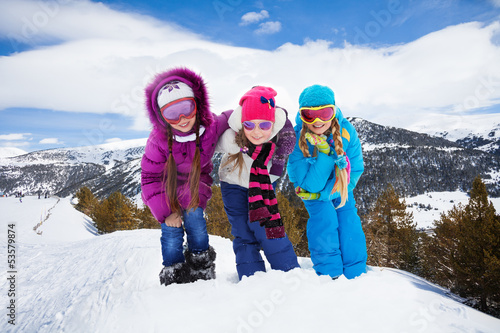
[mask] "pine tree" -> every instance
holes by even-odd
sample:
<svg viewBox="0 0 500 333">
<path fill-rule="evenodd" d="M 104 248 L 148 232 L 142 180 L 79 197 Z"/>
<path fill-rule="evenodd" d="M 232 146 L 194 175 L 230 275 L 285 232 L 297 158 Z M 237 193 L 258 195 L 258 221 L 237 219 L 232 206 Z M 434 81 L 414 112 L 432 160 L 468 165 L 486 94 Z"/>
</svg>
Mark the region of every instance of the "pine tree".
<svg viewBox="0 0 500 333">
<path fill-rule="evenodd" d="M 462 295 L 467 296 L 472 295 L 479 298 L 480 307 L 481 311 L 488 311 L 488 299 L 500 296 L 500 222 L 492 203 L 488 201 L 488 194 L 485 185 L 478 175 L 473 183 L 469 201 L 465 208 L 463 217 L 458 223 L 458 231 L 459 239 L 456 258 L 454 262 L 457 278 L 457 291 Z"/>
<path fill-rule="evenodd" d="M 454 267 L 452 263 L 457 254 L 458 221 L 462 219 L 464 207 L 460 204 L 454 206 L 448 213 L 442 213 L 439 220 L 435 221 L 435 227 L 431 236 L 422 237 L 421 259 L 422 269 L 422 276 L 444 287 L 451 289 L 454 287 L 456 277 Z"/>
<path fill-rule="evenodd" d="M 102 234 L 112 232 L 116 230 L 114 213 L 108 200 L 107 199 L 103 199 L 96 205 L 90 216 L 94 222 L 98 232 Z"/>
<path fill-rule="evenodd" d="M 75 206 L 76 209 L 80 211 L 89 216 L 91 215 L 91 213 L 95 208 L 98 203 L 98 200 L 91 191 L 88 187 L 82 187 L 76 192 L 75 196 L 78 200 L 78 202 Z"/>
<path fill-rule="evenodd" d="M 161 226 L 159 222 L 155 219 L 150 210 L 148 206 L 144 206 L 143 208 L 137 208 L 136 211 L 135 215 L 139 221 L 138 229 L 157 229 L 161 228 Z"/>
<path fill-rule="evenodd" d="M 366 222 L 364 227 L 367 244 L 368 256 L 368 264 L 380 266 L 393 267 L 415 273 L 419 273 L 419 258 L 418 254 L 419 234 L 414 223 L 412 213 L 406 212 L 406 205 L 405 201 L 400 199 L 396 193 L 392 185 L 388 184 L 387 188 L 379 196 L 373 209 L 365 218 Z"/>
<path fill-rule="evenodd" d="M 133 213 L 135 206 L 130 199 L 125 196 L 119 192 L 114 192 L 108 197 L 108 201 L 110 205 L 110 209 L 112 210 L 114 218 L 115 230 L 132 230 L 138 228 L 138 221 L 134 218 Z"/>
<path fill-rule="evenodd" d="M 423 264 L 425 277 L 473 301 L 472 305 L 476 306 L 482 311 L 496 315 L 500 315 L 500 217 L 496 214 L 492 203 L 488 201 L 488 195 L 485 185 L 478 175 L 473 183 L 468 204 L 464 206 L 460 205 L 454 206 L 452 210 L 446 214 L 442 214 L 440 220 L 435 222 L 434 236 L 429 238 L 424 244 Z"/>
</svg>

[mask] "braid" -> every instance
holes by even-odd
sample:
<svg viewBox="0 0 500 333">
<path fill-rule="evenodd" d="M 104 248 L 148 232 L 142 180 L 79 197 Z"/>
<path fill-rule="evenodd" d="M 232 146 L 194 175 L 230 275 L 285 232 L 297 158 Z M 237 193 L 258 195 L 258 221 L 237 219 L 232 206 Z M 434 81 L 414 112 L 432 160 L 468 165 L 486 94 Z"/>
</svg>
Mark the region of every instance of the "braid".
<svg viewBox="0 0 500 333">
<path fill-rule="evenodd" d="M 199 187 L 201 171 L 200 143 L 199 132 L 199 120 L 197 115 L 195 124 L 196 140 L 196 148 L 194 157 L 192 162 L 191 169 L 189 176 L 189 183 L 191 198 L 188 208 L 188 210 L 197 208 L 199 205 Z"/>
<path fill-rule="evenodd" d="M 178 200 L 177 193 L 177 168 L 174 157 L 172 152 L 173 138 L 172 130 L 170 126 L 168 126 L 168 140 L 169 156 L 165 168 L 163 180 L 163 183 L 166 187 L 166 197 L 167 203 L 173 213 L 181 214 L 181 208 Z"/>
<path fill-rule="evenodd" d="M 229 154 L 229 156 L 225 163 L 220 167 L 222 168 L 232 163 L 234 163 L 233 170 L 232 168 L 231 172 L 234 171 L 238 166 L 239 170 L 239 177 L 241 177 L 242 170 L 244 163 L 243 154 L 241 151 L 235 154 Z M 238 132 L 237 133 L 235 139 L 235 143 L 241 148 L 247 146 L 248 142 L 249 142 L 244 132 L 243 128 Z"/>
<path fill-rule="evenodd" d="M 344 206 L 347 199 L 348 194 L 347 171 L 346 169 L 341 170 L 335 165 L 336 171 L 336 175 L 338 178 L 338 182 L 332 190 L 332 194 L 337 191 L 339 191 L 341 196 L 341 202 L 338 208 Z M 333 119 L 331 128 L 335 145 L 335 150 L 338 156 L 344 155 L 343 146 L 341 135 L 340 128 L 337 118 Z"/>
</svg>

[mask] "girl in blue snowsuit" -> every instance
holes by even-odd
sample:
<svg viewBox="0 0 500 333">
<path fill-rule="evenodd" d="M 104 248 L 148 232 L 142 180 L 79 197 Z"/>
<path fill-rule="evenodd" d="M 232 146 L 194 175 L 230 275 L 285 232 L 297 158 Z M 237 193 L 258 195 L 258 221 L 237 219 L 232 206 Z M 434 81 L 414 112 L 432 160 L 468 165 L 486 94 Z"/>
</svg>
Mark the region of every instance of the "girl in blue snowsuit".
<svg viewBox="0 0 500 333">
<path fill-rule="evenodd" d="M 245 276 L 250 276 L 259 271 L 265 271 L 265 264 L 260 253 L 261 248 L 272 269 L 287 271 L 299 266 L 293 247 L 286 235 L 279 211 L 273 185 L 283 172 L 286 158 L 294 149 L 295 135 L 292 125 L 287 118 L 286 111 L 275 105 L 276 92 L 272 88 L 257 86 L 248 91 L 240 100 L 239 106 L 235 109 L 228 121 L 230 129 L 226 130 L 219 140 L 216 150 L 224 153 L 219 170 L 222 197 L 226 213 L 231 226 L 231 232 L 234 237 L 233 248 L 236 258 L 236 267 L 240 281 Z"/>
<path fill-rule="evenodd" d="M 300 111 L 297 115 L 295 130 L 297 140 L 294 151 L 289 158 L 287 168 L 290 180 L 296 188 L 297 195 L 302 198 L 309 215 L 307 226 L 308 243 L 313 267 L 318 275 L 328 275 L 335 278 L 343 274 L 348 279 L 355 278 L 366 271 L 367 252 L 365 238 L 355 204 L 353 191 L 364 169 L 361 145 L 356 130 L 348 120 L 344 118 L 339 108 L 335 106 L 334 92 L 326 86 L 314 85 L 304 89 L 299 98 Z"/>
</svg>

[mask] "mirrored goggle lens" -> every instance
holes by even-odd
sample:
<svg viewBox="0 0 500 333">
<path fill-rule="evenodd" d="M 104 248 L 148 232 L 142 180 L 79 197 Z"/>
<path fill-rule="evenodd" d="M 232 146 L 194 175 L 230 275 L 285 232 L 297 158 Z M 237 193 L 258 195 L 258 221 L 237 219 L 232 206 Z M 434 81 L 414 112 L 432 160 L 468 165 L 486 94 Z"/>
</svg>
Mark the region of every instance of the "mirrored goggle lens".
<svg viewBox="0 0 500 333">
<path fill-rule="evenodd" d="M 265 121 L 258 124 L 259 128 L 264 131 L 272 129 L 273 123 L 269 121 Z M 256 125 L 254 122 L 248 121 L 244 121 L 243 124 L 244 128 L 250 131 L 254 129 Z"/>
<path fill-rule="evenodd" d="M 335 112 L 334 107 L 324 107 L 326 108 L 316 109 L 301 109 L 301 117 L 303 121 L 310 123 L 314 122 L 317 119 L 321 120 L 319 121 L 327 122 L 333 119 Z"/>
<path fill-rule="evenodd" d="M 183 99 L 172 102 L 164 106 L 161 110 L 162 115 L 165 120 L 170 123 L 176 123 L 180 122 L 181 117 L 184 117 L 188 119 L 192 118 L 196 113 L 196 104 L 193 98 L 186 98 L 188 99 Z"/>
</svg>

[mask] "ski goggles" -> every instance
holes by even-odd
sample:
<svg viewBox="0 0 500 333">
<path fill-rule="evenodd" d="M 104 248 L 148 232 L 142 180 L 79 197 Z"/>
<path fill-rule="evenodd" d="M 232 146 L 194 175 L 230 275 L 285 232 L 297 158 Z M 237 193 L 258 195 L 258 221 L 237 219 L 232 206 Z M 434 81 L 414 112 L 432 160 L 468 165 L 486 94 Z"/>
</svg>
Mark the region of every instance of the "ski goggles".
<svg viewBox="0 0 500 333">
<path fill-rule="evenodd" d="M 189 119 L 193 118 L 196 114 L 197 109 L 195 100 L 191 97 L 187 97 L 176 100 L 167 104 L 160 109 L 161 114 L 163 118 L 167 123 L 175 125 L 179 123 L 182 117 Z"/>
<path fill-rule="evenodd" d="M 308 124 L 312 124 L 318 121 L 323 122 L 328 122 L 332 120 L 335 116 L 335 105 L 331 104 L 315 107 L 304 107 L 300 108 L 300 117 L 302 121 Z"/>
<path fill-rule="evenodd" d="M 258 126 L 261 130 L 266 131 L 271 129 L 273 125 L 274 124 L 270 121 L 264 121 L 260 123 L 259 122 Z M 251 121 L 245 121 L 242 123 L 244 128 L 249 131 L 250 131 L 254 130 L 257 124 Z"/>
</svg>

